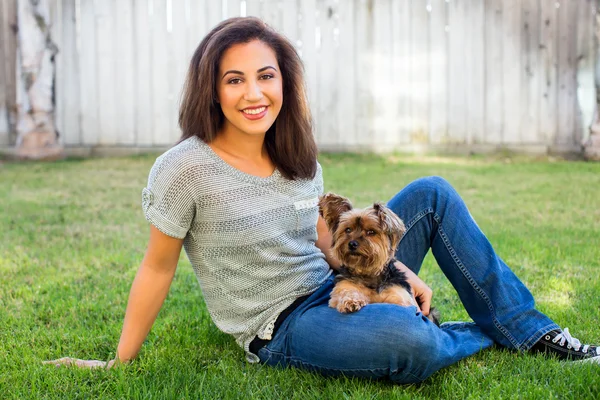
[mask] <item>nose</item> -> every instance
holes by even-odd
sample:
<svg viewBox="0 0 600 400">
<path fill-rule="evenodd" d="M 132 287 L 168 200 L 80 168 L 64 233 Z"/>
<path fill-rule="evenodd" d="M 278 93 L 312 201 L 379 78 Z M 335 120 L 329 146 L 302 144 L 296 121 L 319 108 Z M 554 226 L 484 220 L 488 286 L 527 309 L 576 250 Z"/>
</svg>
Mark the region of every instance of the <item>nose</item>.
<svg viewBox="0 0 600 400">
<path fill-rule="evenodd" d="M 262 99 L 263 97 L 262 91 L 258 82 L 254 81 L 248 81 L 246 89 L 244 96 L 244 100 L 252 102 L 254 102 Z"/>
<path fill-rule="evenodd" d="M 352 250 L 356 250 L 356 249 L 359 245 L 357 241 L 355 240 L 353 240 L 348 243 L 348 246 L 351 251 Z"/>
</svg>

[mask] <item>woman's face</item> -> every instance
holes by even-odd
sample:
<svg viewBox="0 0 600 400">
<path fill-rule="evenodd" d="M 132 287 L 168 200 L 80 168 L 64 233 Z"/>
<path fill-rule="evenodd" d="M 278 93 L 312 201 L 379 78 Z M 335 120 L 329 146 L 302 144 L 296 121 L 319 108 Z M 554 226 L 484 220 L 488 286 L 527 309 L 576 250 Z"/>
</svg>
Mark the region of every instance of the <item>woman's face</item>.
<svg viewBox="0 0 600 400">
<path fill-rule="evenodd" d="M 222 132 L 233 133 L 240 133 L 248 135 L 264 135 L 275 121 L 281 109 L 283 100 L 282 77 L 275 53 L 269 46 L 258 40 L 254 40 L 248 43 L 234 45 L 224 52 L 219 68 L 219 74 L 217 78 L 217 90 L 218 100 L 225 117 L 225 121 Z"/>
</svg>

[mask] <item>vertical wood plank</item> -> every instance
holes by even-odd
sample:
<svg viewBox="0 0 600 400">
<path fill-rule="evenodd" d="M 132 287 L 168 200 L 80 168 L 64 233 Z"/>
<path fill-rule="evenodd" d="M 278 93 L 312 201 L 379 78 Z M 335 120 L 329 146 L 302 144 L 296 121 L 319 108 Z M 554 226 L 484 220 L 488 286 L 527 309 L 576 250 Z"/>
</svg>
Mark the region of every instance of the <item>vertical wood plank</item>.
<svg viewBox="0 0 600 400">
<path fill-rule="evenodd" d="M 152 74 L 151 78 L 152 94 L 152 108 L 153 112 L 152 141 L 154 145 L 168 145 L 172 144 L 173 140 L 170 133 L 172 128 L 170 119 L 172 106 L 174 100 L 169 91 L 170 87 L 169 81 L 166 77 L 170 74 L 169 52 L 170 32 L 167 32 L 167 7 L 166 0 L 153 0 L 153 9 L 151 30 L 152 52 Z"/>
<path fill-rule="evenodd" d="M 484 24 L 485 18 L 485 6 L 486 2 L 478 2 L 465 2 L 463 9 L 466 16 L 466 25 L 468 28 L 466 34 L 465 52 L 466 58 L 465 68 L 466 84 L 466 100 L 467 122 L 466 143 L 471 144 L 482 144 L 485 140 L 485 85 L 484 54 L 485 28 Z"/>
<path fill-rule="evenodd" d="M 396 139 L 395 143 L 398 145 L 410 143 L 411 138 L 412 126 L 411 103 L 412 99 L 411 52 L 411 16 L 410 11 L 412 0 L 395 0 L 391 2 L 392 62 L 392 74 L 390 80 L 397 95 L 397 102 L 394 106 L 394 110 L 392 115 L 394 122 L 394 128 L 396 132 Z M 446 104 L 446 98 L 443 103 Z"/>
<path fill-rule="evenodd" d="M 521 0 L 504 0 L 503 21 L 504 37 L 503 44 L 503 72 L 504 80 L 503 84 L 504 96 L 503 118 L 504 124 L 503 144 L 508 145 L 515 145 L 520 143 L 521 139 L 521 107 L 525 106 L 521 100 L 521 73 L 523 69 L 521 62 L 521 40 L 520 36 L 521 30 Z"/>
<path fill-rule="evenodd" d="M 0 89 L 0 145 L 11 145 L 15 143 L 16 107 L 16 74 L 17 37 L 16 33 L 17 19 L 17 7 L 16 0 L 4 0 L 0 5 L 0 9 L 3 13 L 0 17 L 0 42 L 2 45 L 0 49 Z"/>
<path fill-rule="evenodd" d="M 294 44 L 294 46 L 298 47 L 299 37 L 299 17 L 300 7 L 299 2 L 302 0 L 289 0 L 283 2 L 281 13 L 281 23 L 282 25 L 280 31 L 283 34 Z"/>
<path fill-rule="evenodd" d="M 246 16 L 250 16 L 261 17 L 262 13 L 262 0 L 246 0 Z"/>
<path fill-rule="evenodd" d="M 225 18 L 223 11 L 223 0 L 206 0 L 205 3 L 206 5 L 207 23 L 209 30 L 213 29 L 217 24 Z"/>
<path fill-rule="evenodd" d="M 117 138 L 118 124 L 117 120 L 116 103 L 117 98 L 115 81 L 116 77 L 115 70 L 116 57 L 116 52 L 114 47 L 113 34 L 116 30 L 114 17 L 116 4 L 114 0 L 95 1 L 96 31 L 96 39 L 97 51 L 96 56 L 98 91 L 98 109 L 99 127 L 98 144 L 103 145 L 114 145 L 118 142 Z"/>
<path fill-rule="evenodd" d="M 521 140 L 523 144 L 537 143 L 539 135 L 540 96 L 540 67 L 539 59 L 540 53 L 538 49 L 541 39 L 540 34 L 541 32 L 540 5 L 538 0 L 522 0 L 523 19 L 522 24 L 522 62 L 523 68 L 521 78 L 521 94 L 520 96 L 524 103 L 521 109 Z"/>
<path fill-rule="evenodd" d="M 135 70 L 134 79 L 135 101 L 136 107 L 135 111 L 134 140 L 135 145 L 140 146 L 151 146 L 153 143 L 153 127 L 154 123 L 152 79 L 153 73 L 152 54 L 153 48 L 151 40 L 152 24 L 154 22 L 151 18 L 150 14 L 153 4 L 148 4 L 154 0 L 134 0 L 134 32 L 135 36 L 134 43 L 134 66 Z"/>
<path fill-rule="evenodd" d="M 180 138 L 181 134 L 178 124 L 178 115 L 181 102 L 182 91 L 189 62 L 193 50 L 187 47 L 189 30 L 186 21 L 186 4 L 182 1 L 172 1 L 172 31 L 170 36 L 171 42 L 170 47 L 172 54 L 170 62 L 170 95 L 173 99 L 170 111 L 170 134 L 171 142 L 174 143 Z"/>
<path fill-rule="evenodd" d="M 318 121 L 316 117 L 319 109 L 318 101 L 319 97 L 318 74 L 318 63 L 316 41 L 316 29 L 317 25 L 316 6 L 316 0 L 301 0 L 300 44 L 299 48 L 305 67 L 308 96 L 314 123 L 315 136 L 318 144 L 318 131 L 319 133 Z"/>
<path fill-rule="evenodd" d="M 264 22 L 265 22 L 276 30 L 281 32 L 283 28 L 282 23 L 282 0 L 263 0 L 262 5 L 262 9 L 261 16 Z M 286 2 L 293 2 L 293 0 L 289 0 Z"/>
<path fill-rule="evenodd" d="M 318 84 L 320 93 L 317 111 L 318 125 L 318 133 L 319 143 L 329 148 L 336 145 L 338 132 L 337 118 L 338 96 L 336 75 L 339 69 L 336 58 L 337 48 L 334 38 L 334 31 L 336 27 L 336 18 L 337 12 L 336 5 L 334 0 L 317 0 L 317 8 L 319 12 L 320 41 L 319 54 Z"/>
<path fill-rule="evenodd" d="M 241 16 L 241 1 L 239 0 L 226 0 L 227 2 L 227 13 L 226 17 L 228 18 Z"/>
<path fill-rule="evenodd" d="M 593 120 L 596 94 L 595 92 L 594 75 L 595 60 L 594 35 L 596 9 L 595 0 L 582 0 L 578 10 L 578 14 L 576 26 L 578 30 L 577 49 L 577 80 L 578 88 L 577 93 L 578 105 L 574 143 L 581 143 L 589 137 L 589 128 Z"/>
<path fill-rule="evenodd" d="M 188 51 L 188 59 L 186 63 L 186 70 L 190 60 L 195 50 L 199 45 L 204 37 L 213 26 L 208 24 L 207 2 L 208 0 L 186 0 L 187 15 L 186 24 L 187 29 L 186 42 L 186 47 Z"/>
<path fill-rule="evenodd" d="M 503 87 L 504 83 L 503 68 L 503 10 L 501 1 L 494 1 L 486 4 L 485 25 L 485 130 L 486 134 L 485 141 L 486 144 L 498 144 L 502 142 L 504 127 L 503 121 L 504 109 L 504 94 Z"/>
<path fill-rule="evenodd" d="M 557 134 L 558 122 L 558 115 L 557 111 L 558 103 L 558 65 L 557 61 L 558 53 L 558 16 L 557 9 L 554 2 L 541 1 L 540 3 L 541 13 L 539 66 L 540 70 L 540 110 L 539 137 L 541 142 L 548 145 L 554 143 Z"/>
<path fill-rule="evenodd" d="M 77 20 L 75 0 L 61 0 L 61 13 L 56 17 L 55 21 L 60 19 L 60 32 L 61 36 L 57 43 L 59 48 L 59 52 L 55 58 L 57 63 L 56 86 L 56 113 L 61 116 L 59 130 L 62 142 L 66 146 L 72 146 L 81 145 L 80 106 L 80 95 L 79 88 L 80 82 L 79 61 L 79 57 L 77 49 L 77 31 L 76 26 Z"/>
<path fill-rule="evenodd" d="M 373 100 L 373 134 L 371 148 L 377 150 L 387 150 L 400 140 L 395 124 L 395 106 L 399 97 L 394 87 L 390 85 L 390 79 L 393 74 L 392 69 L 393 65 L 392 26 L 392 0 L 380 0 L 373 3 L 373 9 L 372 24 L 370 28 L 373 32 L 372 55 L 370 59 L 370 70 L 372 71 L 371 96 Z"/>
<path fill-rule="evenodd" d="M 79 0 L 77 4 L 79 7 L 79 15 L 81 16 L 80 29 L 80 40 L 78 45 L 80 57 L 80 74 L 81 126 L 82 131 L 81 142 L 84 145 L 97 145 L 100 139 L 98 93 L 97 40 L 96 28 L 95 7 L 96 2 Z"/>
<path fill-rule="evenodd" d="M 555 144 L 561 147 L 567 148 L 574 145 L 575 118 L 577 102 L 576 92 L 577 88 L 576 71 L 576 67 L 577 29 L 576 25 L 577 9 L 579 1 L 560 1 L 558 10 L 559 30 L 558 55 L 558 128 Z"/>
<path fill-rule="evenodd" d="M 410 14 L 411 18 L 410 27 L 411 49 L 410 57 L 411 63 L 411 117 L 412 121 L 411 134 L 411 143 L 421 145 L 429 143 L 429 135 L 430 127 L 429 123 L 431 110 L 429 106 L 430 82 L 430 60 L 429 37 L 430 15 L 428 11 L 428 3 L 424 1 L 420 1 L 416 2 L 412 1 L 410 5 Z"/>
<path fill-rule="evenodd" d="M 449 94 L 448 89 L 449 78 L 448 75 L 448 43 L 446 29 L 448 23 L 447 2 L 430 1 L 431 11 L 429 30 L 430 42 L 430 80 L 429 91 L 430 122 L 429 141 L 430 144 L 438 144 L 446 140 L 448 119 L 447 99 Z"/>
<path fill-rule="evenodd" d="M 361 136 L 360 145 L 370 149 L 374 148 L 375 128 L 374 130 L 375 104 L 372 88 L 373 84 L 372 57 L 374 49 L 374 25 L 373 11 L 375 0 L 360 0 L 356 2 L 356 34 L 355 38 L 356 54 L 355 67 L 357 79 L 356 86 L 356 122 L 357 130 Z"/>
<path fill-rule="evenodd" d="M 338 46 L 337 59 L 340 67 L 336 76 L 336 82 L 339 95 L 339 100 L 336 110 L 338 125 L 338 135 L 336 139 L 338 146 L 345 144 L 349 149 L 358 148 L 359 141 L 356 126 L 356 83 L 357 79 L 355 71 L 355 65 L 354 61 L 356 57 L 355 48 L 355 35 L 360 33 L 355 30 L 355 7 L 349 7 L 342 5 L 337 8 L 339 18 L 338 23 Z"/>
<path fill-rule="evenodd" d="M 134 73 L 135 65 L 133 57 L 134 53 L 133 0 L 117 0 L 113 12 L 114 30 L 111 34 L 114 48 L 114 58 L 112 62 L 112 85 L 115 89 L 113 100 L 116 108 L 114 126 L 116 137 L 114 143 L 124 145 L 132 145 L 135 140 L 135 111 L 136 103 L 134 83 Z"/>
<path fill-rule="evenodd" d="M 466 89 L 467 85 L 465 73 L 465 50 L 464 46 L 466 39 L 466 29 L 464 7 L 465 0 L 454 0 L 449 3 L 449 40 L 449 95 L 448 99 L 449 107 L 448 130 L 449 134 L 448 139 L 450 143 L 465 143 L 467 131 L 467 96 Z"/>
</svg>

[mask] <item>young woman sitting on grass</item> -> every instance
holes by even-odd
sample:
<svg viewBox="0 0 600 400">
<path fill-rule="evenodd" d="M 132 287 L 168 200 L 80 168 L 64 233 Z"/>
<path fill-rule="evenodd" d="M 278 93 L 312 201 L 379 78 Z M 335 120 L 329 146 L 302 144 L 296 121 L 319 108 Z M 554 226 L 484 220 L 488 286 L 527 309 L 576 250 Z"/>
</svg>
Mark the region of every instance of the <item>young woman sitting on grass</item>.
<svg viewBox="0 0 600 400">
<path fill-rule="evenodd" d="M 388 378 L 398 383 L 421 382 L 438 370 L 495 344 L 524 352 L 542 352 L 562 359 L 600 361 L 600 350 L 595 346 L 584 345 L 535 308 L 532 294 L 499 257 L 477 225 L 459 195 L 445 180 L 437 177 L 422 178 L 406 186 L 387 205 L 405 222 L 407 230 L 397 250 L 398 268 L 405 272 L 421 309 L 387 304 L 369 304 L 357 312 L 344 314 L 328 306 L 337 262 L 330 256 L 331 236 L 318 212 L 317 199 L 323 192 L 323 181 L 307 103 L 301 61 L 290 42 L 255 17 L 229 19 L 216 26 L 200 44 L 192 57 L 179 116 L 183 136 L 179 143 L 159 157 L 152 168 L 142 196 L 143 211 L 151 224 L 148 248 L 131 288 L 121 336 L 114 361 L 107 362 L 66 358 L 50 362 L 92 367 L 125 363 L 135 358 L 156 318 L 172 282 L 182 245 L 194 269 L 210 314 L 218 329 L 233 336 L 250 362 L 303 368 L 331 375 Z M 438 327 L 427 319 L 433 291 L 417 276 L 424 258 L 430 249 L 474 322 L 446 323 Z"/>
</svg>

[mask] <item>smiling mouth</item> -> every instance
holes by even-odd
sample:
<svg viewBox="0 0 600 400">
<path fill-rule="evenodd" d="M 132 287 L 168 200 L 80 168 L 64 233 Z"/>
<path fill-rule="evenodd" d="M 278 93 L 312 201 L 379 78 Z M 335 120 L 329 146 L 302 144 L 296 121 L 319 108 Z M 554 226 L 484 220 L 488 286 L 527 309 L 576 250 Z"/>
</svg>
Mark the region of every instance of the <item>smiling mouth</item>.
<svg viewBox="0 0 600 400">
<path fill-rule="evenodd" d="M 256 115 L 261 113 L 265 111 L 267 107 L 265 106 L 262 107 L 250 109 L 245 109 L 241 111 L 244 113 L 250 115 Z"/>
</svg>

